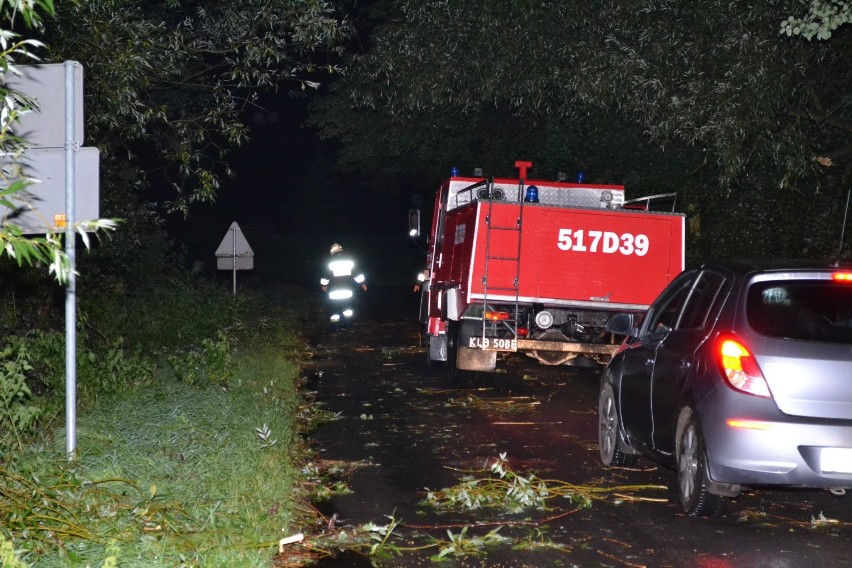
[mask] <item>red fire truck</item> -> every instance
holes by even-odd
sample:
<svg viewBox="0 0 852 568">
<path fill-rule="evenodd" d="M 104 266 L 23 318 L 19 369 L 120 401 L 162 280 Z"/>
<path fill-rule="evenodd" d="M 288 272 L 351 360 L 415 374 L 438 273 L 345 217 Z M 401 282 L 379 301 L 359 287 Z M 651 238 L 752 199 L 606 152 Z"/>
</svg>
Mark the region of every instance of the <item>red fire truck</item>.
<svg viewBox="0 0 852 568">
<path fill-rule="evenodd" d="M 617 348 L 618 339 L 604 331 L 605 320 L 614 312 L 644 312 L 659 292 L 684 268 L 685 219 L 681 213 L 652 211 L 650 205 L 656 196 L 625 202 L 624 186 L 526 179 L 532 162 L 515 162 L 519 179 L 493 179 L 459 176 L 455 170 L 437 191 L 428 246 L 421 312 L 430 363 L 443 362 L 448 375 L 453 376 L 457 370 L 492 371 L 500 353 L 522 352 L 544 364 L 605 364 Z"/>
</svg>

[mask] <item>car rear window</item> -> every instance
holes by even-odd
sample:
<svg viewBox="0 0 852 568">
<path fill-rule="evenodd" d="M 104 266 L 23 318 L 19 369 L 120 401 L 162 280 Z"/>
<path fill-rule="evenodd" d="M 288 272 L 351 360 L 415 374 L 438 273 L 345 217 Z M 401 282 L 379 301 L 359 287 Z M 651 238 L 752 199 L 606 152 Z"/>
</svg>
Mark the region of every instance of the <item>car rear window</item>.
<svg viewBox="0 0 852 568">
<path fill-rule="evenodd" d="M 852 284 L 835 282 L 830 280 L 778 280 L 753 283 L 749 289 L 747 297 L 747 314 L 749 325 L 761 334 L 774 337 L 832 343 L 852 344 Z"/>
</svg>

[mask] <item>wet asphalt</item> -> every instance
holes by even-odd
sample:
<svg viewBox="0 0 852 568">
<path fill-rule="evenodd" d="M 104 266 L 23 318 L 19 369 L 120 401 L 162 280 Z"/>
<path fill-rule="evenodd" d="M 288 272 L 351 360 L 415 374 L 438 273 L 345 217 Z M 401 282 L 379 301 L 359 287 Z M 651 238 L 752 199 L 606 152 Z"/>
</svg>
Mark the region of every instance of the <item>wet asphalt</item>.
<svg viewBox="0 0 852 568">
<path fill-rule="evenodd" d="M 499 361 L 496 374 L 474 374 L 452 381 L 427 366 L 417 318 L 417 299 L 408 288 L 371 289 L 351 330 L 336 332 L 321 327 L 310 339 L 312 356 L 304 370 L 306 390 L 320 408 L 338 417 L 311 431 L 309 441 L 319 460 L 340 465 L 338 478 L 349 489 L 314 504 L 339 532 L 369 523 L 387 525 L 391 517 L 399 523 L 390 542 L 405 549 L 425 547 L 379 560 L 347 551 L 321 561 L 319 566 L 430 566 L 451 533 L 479 539 L 496 528 L 507 541 L 483 548 L 478 555 L 446 555 L 443 565 L 473 567 L 622 566 L 726 568 L 731 567 L 852 567 L 852 495 L 840 498 L 823 491 L 765 490 L 746 493 L 729 503 L 725 514 L 715 519 L 689 518 L 678 512 L 673 487 L 675 473 L 643 458 L 635 468 L 606 469 L 599 463 L 597 441 L 597 401 L 600 369 L 542 365 L 518 353 Z M 440 512 L 423 501 L 427 492 L 457 486 L 466 474 L 488 477 L 483 471 L 504 452 L 510 468 L 521 476 L 534 475 L 560 491 L 573 486 L 606 490 L 587 509 L 562 496 L 547 499 L 545 510 L 531 508 L 514 514 L 502 508 Z M 612 488 L 635 485 L 652 487 L 636 490 Z"/>
</svg>

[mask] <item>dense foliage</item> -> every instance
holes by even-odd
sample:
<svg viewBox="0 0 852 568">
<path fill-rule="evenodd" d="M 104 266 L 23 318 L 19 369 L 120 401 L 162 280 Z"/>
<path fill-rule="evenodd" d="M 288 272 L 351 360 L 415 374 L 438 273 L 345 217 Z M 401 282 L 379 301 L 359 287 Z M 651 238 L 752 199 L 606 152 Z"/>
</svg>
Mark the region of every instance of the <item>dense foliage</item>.
<svg viewBox="0 0 852 568">
<path fill-rule="evenodd" d="M 229 175 L 228 151 L 247 141 L 241 113 L 257 104 L 258 92 L 279 89 L 298 93 L 315 87 L 337 69 L 328 59 L 347 32 L 347 23 L 335 15 L 332 5 L 322 0 L 287 0 L 238 2 L 106 0 L 55 3 L 51 0 L 0 2 L 0 20 L 5 30 L 0 35 L 0 80 L 17 65 L 75 60 L 84 68 L 86 133 L 84 144 L 100 149 L 100 215 L 122 219 L 121 230 L 99 243 L 94 253 L 77 258 L 83 362 L 114 360 L 114 354 L 126 348 L 129 362 L 137 351 L 189 349 L 204 339 L 211 340 L 229 317 L 225 295 L 194 281 L 161 225 L 163 212 L 187 211 L 191 202 L 214 200 L 221 175 Z M 26 409 L 35 395 L 61 394 L 61 350 L 33 352 L 32 334 L 53 334 L 62 327 L 63 293 L 47 272 L 67 276 L 68 265 L 60 235 L 25 236 L 11 223 L 0 228 L 0 332 L 18 343 L 0 359 L 10 362 L 1 396 Z M 4 86 L 0 142 L 7 154 L 26 151 L 26 141 L 11 136 L 7 127 L 33 104 Z M 0 188 L 0 212 L 14 207 L 13 197 L 26 183 L 8 180 L 4 175 Z M 92 372 L 120 376 L 120 369 L 100 367 Z M 18 425 L 34 426 L 36 413 L 30 413 Z M 61 335 L 48 341 L 61 346 Z M 21 270 L 18 265 L 30 263 L 34 268 Z M 48 402 L 40 415 L 50 415 Z M 89 389 L 84 373 L 80 386 Z M 57 368 L 44 369 L 47 360 Z M 26 374 L 28 385 L 19 381 Z"/>
<path fill-rule="evenodd" d="M 366 52 L 355 57 L 345 78 L 316 109 L 315 121 L 324 136 L 342 141 L 341 166 L 366 170 L 382 168 L 395 175 L 404 167 L 440 179 L 452 164 L 467 169 L 481 165 L 491 174 L 510 174 L 514 158 L 533 159 L 537 176 L 548 177 L 558 171 L 586 170 L 588 180 L 627 183 L 631 194 L 678 191 L 683 211 L 691 215 L 692 254 L 819 256 L 836 251 L 850 169 L 852 127 L 850 101 L 852 41 L 849 26 L 836 28 L 828 41 L 805 41 L 783 27 L 793 15 L 804 19 L 808 6 L 797 0 L 763 0 L 746 4 L 709 0 L 569 2 L 466 2 L 459 0 L 396 1 L 394 16 L 378 27 Z"/>
<path fill-rule="evenodd" d="M 172 189 L 155 195 L 167 201 L 170 210 L 186 211 L 192 201 L 214 201 L 221 176 L 231 174 L 226 160 L 230 150 L 248 140 L 242 113 L 258 106 L 258 92 L 280 90 L 298 92 L 315 87 L 338 68 L 330 60 L 347 31 L 346 23 L 336 16 L 330 3 L 322 0 L 177 1 L 89 0 L 62 4 L 46 38 L 52 60 L 71 59 L 82 62 L 86 75 L 87 140 L 111 160 L 145 169 L 151 179 Z M 107 191 L 129 191 L 128 186 Z"/>
<path fill-rule="evenodd" d="M 120 229 L 77 262 L 78 322 L 76 370 L 80 444 L 72 462 L 62 450 L 66 343 L 61 332 L 63 290 L 49 273 L 65 267 L 60 234 L 38 239 L 21 234 L 11 223 L 0 228 L 0 413 L 0 565 L 58 565 L 158 565 L 268 565 L 280 532 L 291 522 L 295 502 L 279 503 L 280 495 L 293 495 L 293 457 L 298 399 L 295 387 L 298 340 L 288 323 L 294 312 L 272 314 L 269 305 L 244 291 L 239 298 L 189 272 L 160 222 L 163 212 L 187 212 L 191 202 L 214 201 L 220 177 L 229 174 L 228 151 L 247 141 L 241 114 L 256 104 L 258 91 L 281 89 L 302 93 L 336 70 L 324 59 L 347 28 L 323 0 L 293 0 L 234 2 L 118 0 L 67 1 L 54 7 L 53 0 L 0 0 L 0 82 L 16 63 L 80 61 L 85 73 L 86 145 L 100 148 L 101 214 L 122 219 Z M 9 138 L 7 128 L 30 105 L 2 86 L 0 146 L 26 152 L 26 141 Z M 16 207 L 12 200 L 24 185 L 4 178 L 0 184 L 0 213 Z M 37 37 L 20 36 L 5 27 Z"/>
<path fill-rule="evenodd" d="M 97 256 L 82 259 L 81 275 L 119 292 L 130 279 L 159 270 L 169 246 L 159 218 L 163 213 L 188 212 L 191 202 L 214 202 L 222 177 L 231 175 L 228 152 L 247 141 L 247 129 L 242 122 L 248 109 L 257 108 L 260 92 L 283 91 L 299 96 L 338 71 L 332 59 L 349 30 L 347 22 L 335 14 L 333 5 L 323 0 L 287 0 L 238 2 L 106 0 L 68 1 L 55 7 L 52 0 L 0 2 L 0 17 L 10 28 L 26 30 L 25 35 L 2 31 L 2 77 L 16 63 L 79 61 L 84 69 L 86 134 L 84 144 L 100 149 L 100 216 L 122 219 L 122 230 L 102 245 Z M 25 237 L 11 224 L 0 229 L 2 252 L 19 264 L 36 263 L 39 273 L 46 267 L 63 282 L 69 268 L 59 236 Z M 9 136 L 7 128 L 28 105 L 0 84 L 5 103 L 0 136 L 4 150 L 25 148 L 26 141 Z M 32 300 L 32 287 L 43 288 L 37 276 L 22 275 L 5 263 L 0 265 L 7 294 L 17 294 L 20 301 Z M 15 207 L 11 200 L 24 183 L 8 181 L 4 175 L 0 188 L 0 211 Z M 112 228 L 107 220 L 96 226 Z"/>
<path fill-rule="evenodd" d="M 21 32 L 0 32 L 0 79 L 20 64 L 77 60 L 84 68 L 86 145 L 99 147 L 101 158 L 100 187 L 102 216 L 122 218 L 121 230 L 98 243 L 95 252 L 77 259 L 79 402 L 84 406 L 104 394 L 149 383 L 157 366 L 166 362 L 175 376 L 191 383 L 201 374 L 226 379 L 227 344 L 223 340 L 240 308 L 226 291 L 199 281 L 187 269 L 162 226 L 163 212 L 188 211 L 189 203 L 214 200 L 221 175 L 228 175 L 227 152 L 247 140 L 242 113 L 257 103 L 259 92 L 279 89 L 301 93 L 337 70 L 327 58 L 347 32 L 347 25 L 324 0 L 287 0 L 238 2 L 106 0 L 54 4 L 52 0 L 0 1 L 1 26 Z M 47 273 L 67 266 L 59 236 L 27 237 L 9 223 L 0 228 L 0 295 L 0 333 L 0 462 L 21 449 L 25 436 L 54 421 L 62 405 L 64 361 L 61 328 L 64 290 Z M 33 104 L 0 85 L 4 98 L 0 142 L 5 150 L 26 151 L 26 141 L 12 137 L 6 128 Z M 0 211 L 15 207 L 11 200 L 22 183 L 0 183 Z M 17 264 L 35 264 L 24 271 Z"/>
</svg>

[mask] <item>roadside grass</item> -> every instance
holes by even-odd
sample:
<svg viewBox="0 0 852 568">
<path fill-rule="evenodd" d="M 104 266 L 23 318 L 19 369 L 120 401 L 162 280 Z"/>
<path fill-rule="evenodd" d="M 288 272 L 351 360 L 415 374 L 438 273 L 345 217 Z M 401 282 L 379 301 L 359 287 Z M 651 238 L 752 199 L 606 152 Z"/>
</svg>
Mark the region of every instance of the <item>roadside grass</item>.
<svg viewBox="0 0 852 568">
<path fill-rule="evenodd" d="M 65 432 L 59 428 L 50 442 L 30 445 L 11 473 L 0 466 L 0 545 L 11 540 L 19 558 L 32 567 L 116 566 L 130 567 L 187 566 L 247 567 L 272 565 L 278 544 L 294 524 L 299 502 L 297 496 L 298 464 L 301 442 L 298 434 L 300 398 L 298 390 L 299 362 L 304 347 L 297 336 L 279 322 L 272 326 L 263 324 L 235 340 L 228 379 L 206 380 L 201 374 L 192 381 L 178 380 L 169 364 L 161 364 L 147 387 L 105 395 L 81 411 L 77 421 L 77 459 L 69 463 L 64 452 Z"/>
</svg>

